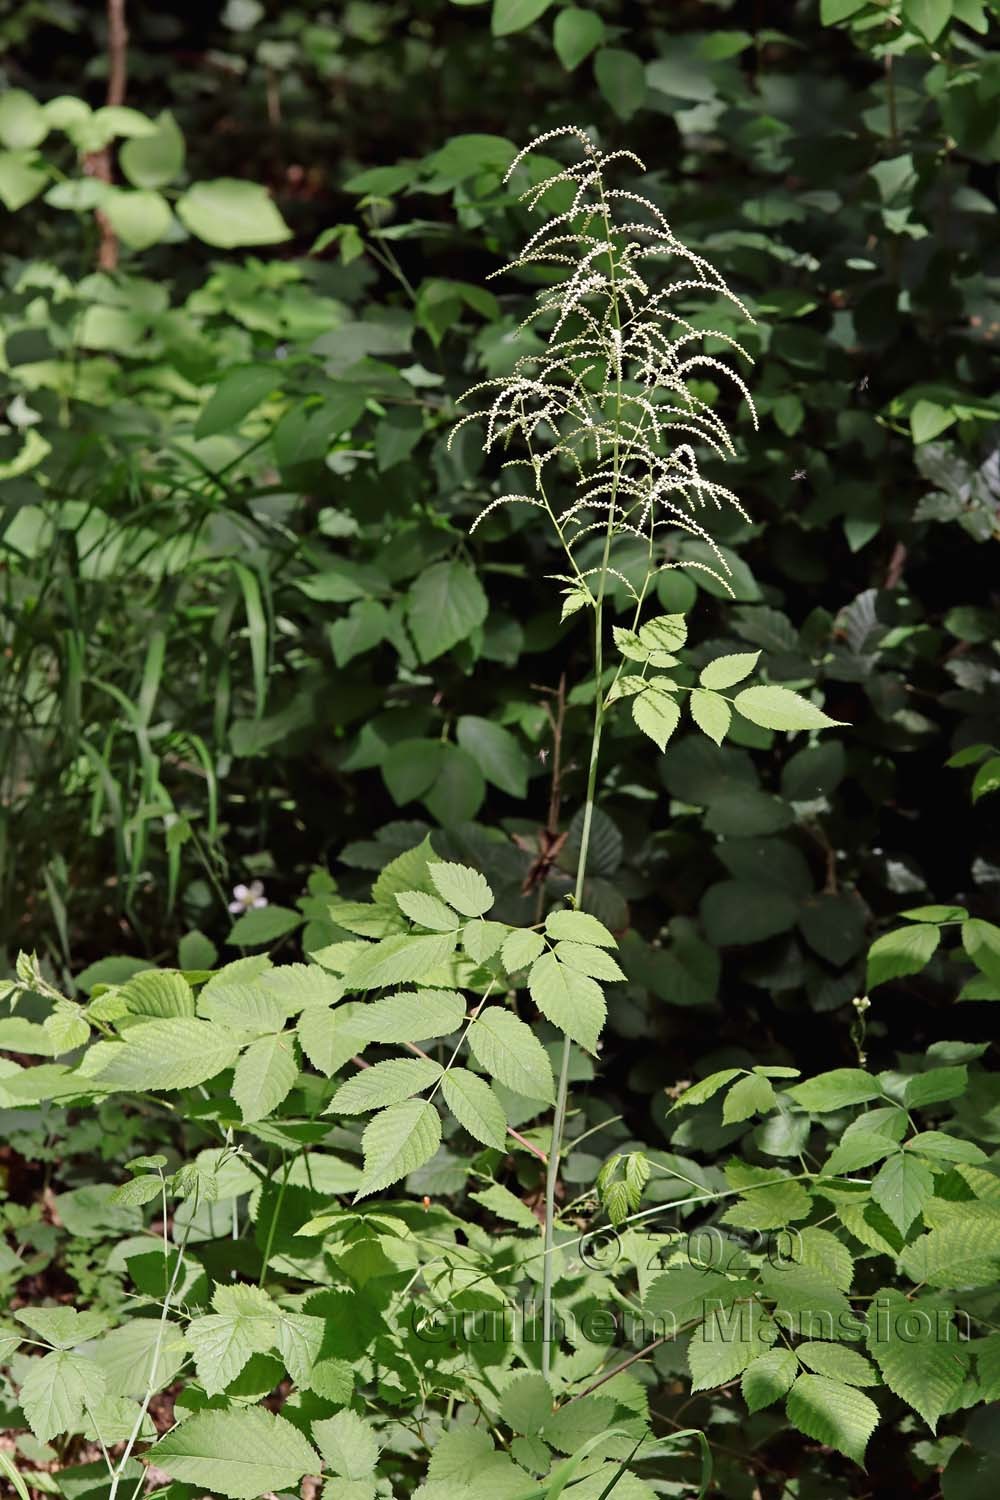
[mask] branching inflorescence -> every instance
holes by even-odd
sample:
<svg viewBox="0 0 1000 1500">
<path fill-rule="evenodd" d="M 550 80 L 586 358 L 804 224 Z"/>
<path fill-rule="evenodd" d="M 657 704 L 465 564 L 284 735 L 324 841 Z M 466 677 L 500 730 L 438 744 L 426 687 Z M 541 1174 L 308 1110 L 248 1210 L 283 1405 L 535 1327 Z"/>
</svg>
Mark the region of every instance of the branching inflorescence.
<svg viewBox="0 0 1000 1500">
<path fill-rule="evenodd" d="M 755 427 L 758 421 L 749 390 L 738 373 L 702 349 L 705 336 L 723 342 L 748 361 L 749 353 L 723 329 L 700 329 L 675 309 L 675 301 L 699 290 L 728 300 L 752 323 L 750 313 L 713 267 L 679 241 L 657 206 L 641 194 L 608 186 L 607 170 L 621 161 L 645 172 L 644 164 L 630 151 L 603 152 L 576 126 L 542 134 L 514 158 L 505 182 L 533 149 L 559 136 L 571 136 L 582 148 L 582 160 L 546 177 L 521 195 L 532 209 L 559 184 L 573 187 L 572 202 L 532 234 L 509 269 L 566 268 L 559 280 L 545 284 L 521 330 L 544 331 L 545 347 L 520 355 L 511 373 L 474 385 L 462 400 L 492 394 L 492 401 L 463 417 L 452 433 L 466 423 L 486 419 L 484 449 L 505 448 L 519 435 L 529 452 L 503 465 L 528 467 L 533 477 L 530 492 L 500 495 L 478 515 L 472 529 L 499 506 L 521 502 L 547 510 L 571 563 L 565 613 L 594 602 L 587 578 L 597 572 L 618 577 L 640 601 L 632 585 L 611 567 L 608 551 L 601 567 L 580 567 L 577 546 L 597 531 L 611 544 L 619 537 L 639 537 L 649 544 L 650 573 L 672 566 L 704 567 L 724 580 L 729 566 L 697 515 L 707 506 L 729 504 L 747 518 L 734 492 L 701 473 L 699 450 L 723 459 L 736 453 L 724 419 L 697 391 L 697 382 L 722 375 L 746 398 Z M 671 558 L 658 533 L 678 530 L 691 534 L 711 547 L 718 566 Z M 575 495 L 557 507 L 546 494 L 546 468 L 554 462 L 575 472 Z"/>
</svg>

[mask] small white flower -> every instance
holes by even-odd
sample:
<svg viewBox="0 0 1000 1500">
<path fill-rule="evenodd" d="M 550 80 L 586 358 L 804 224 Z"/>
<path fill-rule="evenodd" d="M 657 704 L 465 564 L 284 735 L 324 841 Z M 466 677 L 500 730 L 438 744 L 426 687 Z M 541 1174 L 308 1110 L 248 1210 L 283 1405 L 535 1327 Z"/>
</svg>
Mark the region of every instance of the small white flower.
<svg viewBox="0 0 1000 1500">
<path fill-rule="evenodd" d="M 242 884 L 236 885 L 233 890 L 233 899 L 229 904 L 228 910 L 234 914 L 241 914 L 251 910 L 265 907 L 269 904 L 264 894 L 264 887 L 262 882 L 254 879 L 249 886 Z"/>
</svg>

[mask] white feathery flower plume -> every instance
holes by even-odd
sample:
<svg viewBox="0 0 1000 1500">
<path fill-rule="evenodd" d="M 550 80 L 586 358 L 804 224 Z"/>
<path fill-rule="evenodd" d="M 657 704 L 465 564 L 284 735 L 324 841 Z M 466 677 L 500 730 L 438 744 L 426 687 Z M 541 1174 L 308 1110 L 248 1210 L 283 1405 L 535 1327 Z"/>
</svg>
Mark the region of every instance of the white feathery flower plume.
<svg viewBox="0 0 1000 1500">
<path fill-rule="evenodd" d="M 723 418 L 691 388 L 699 378 L 723 376 L 747 402 L 755 428 L 757 415 L 746 382 L 727 364 L 703 352 L 702 339 L 712 336 L 749 361 L 747 351 L 725 331 L 699 329 L 672 307 L 672 299 L 698 290 L 729 301 L 752 323 L 752 316 L 713 267 L 678 239 L 660 211 L 647 197 L 607 185 L 607 168 L 622 160 L 644 172 L 644 164 L 629 151 L 601 152 L 580 128 L 566 127 L 541 134 L 513 159 L 506 181 L 529 153 L 555 137 L 570 136 L 581 146 L 582 158 L 528 189 L 522 197 L 532 209 L 557 185 L 572 184 L 573 202 L 532 234 L 512 264 L 512 268 L 557 268 L 562 274 L 544 286 L 523 325 L 544 337 L 544 349 L 522 354 L 509 374 L 474 385 L 461 400 L 477 397 L 484 403 L 458 421 L 449 441 L 465 423 L 485 419 L 484 450 L 507 446 L 516 435 L 527 447 L 529 458 L 509 460 L 533 473 L 531 493 L 503 494 L 478 514 L 472 530 L 498 506 L 521 502 L 547 510 L 573 567 L 566 610 L 591 603 L 588 586 L 573 554 L 577 544 L 601 530 L 611 545 L 617 537 L 640 537 L 649 544 L 650 573 L 672 566 L 707 567 L 694 562 L 654 561 L 658 532 L 682 530 L 708 544 L 718 562 L 720 582 L 730 568 L 697 515 L 708 505 L 730 504 L 747 517 L 734 492 L 700 473 L 698 449 L 720 458 L 736 453 Z M 551 504 L 545 489 L 545 467 L 554 460 L 575 470 L 577 494 L 559 510 Z M 650 285 L 658 265 L 668 267 L 666 285 Z"/>
</svg>

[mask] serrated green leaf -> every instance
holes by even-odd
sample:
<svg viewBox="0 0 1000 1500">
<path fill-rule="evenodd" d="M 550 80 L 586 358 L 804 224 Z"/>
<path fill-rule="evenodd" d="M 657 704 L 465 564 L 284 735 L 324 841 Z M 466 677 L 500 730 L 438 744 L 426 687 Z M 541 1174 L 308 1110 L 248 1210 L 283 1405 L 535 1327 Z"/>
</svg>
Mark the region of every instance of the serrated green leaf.
<svg viewBox="0 0 1000 1500">
<path fill-rule="evenodd" d="M 503 1107 L 488 1083 L 467 1069 L 455 1066 L 445 1074 L 442 1085 L 442 1092 L 448 1106 L 459 1122 L 474 1138 L 484 1144 L 501 1150 L 505 1148 L 507 1123 Z"/>
<path fill-rule="evenodd" d="M 653 618 L 640 627 L 638 634 L 640 642 L 650 651 L 675 652 L 683 647 L 687 639 L 687 626 L 683 614 L 671 614 Z"/>
<path fill-rule="evenodd" d="M 326 1076 L 331 1077 L 354 1055 L 362 1049 L 370 1038 L 367 1031 L 357 1019 L 368 1007 L 349 1004 L 334 1012 L 322 1006 L 307 1007 L 298 1019 L 296 1030 L 302 1050 L 315 1068 Z"/>
<path fill-rule="evenodd" d="M 413 922 L 425 928 L 439 932 L 451 932 L 460 925 L 458 916 L 450 907 L 436 897 L 425 892 L 398 892 L 395 899 L 403 913 Z"/>
<path fill-rule="evenodd" d="M 559 940 L 554 950 L 555 956 L 559 963 L 597 980 L 613 983 L 625 981 L 626 977 L 618 964 L 612 956 L 602 949 L 588 943 L 582 943 L 565 940 Z"/>
<path fill-rule="evenodd" d="M 94 1310 L 79 1312 L 71 1307 L 28 1307 L 15 1310 L 14 1317 L 56 1349 L 68 1350 L 97 1336 L 109 1326 L 109 1320 L 105 1315 Z"/>
<path fill-rule="evenodd" d="M 375 1432 L 367 1422 L 353 1411 L 345 1410 L 327 1419 L 312 1423 L 312 1435 L 323 1457 L 336 1474 L 348 1480 L 363 1480 L 374 1474 L 379 1454 L 379 1446 Z"/>
<path fill-rule="evenodd" d="M 119 989 L 118 994 L 130 1014 L 159 1018 L 178 1016 L 193 1017 L 195 1013 L 195 1003 L 192 989 L 180 973 L 173 971 L 147 970 L 132 977 Z"/>
<path fill-rule="evenodd" d="M 190 1320 L 184 1337 L 193 1353 L 198 1376 L 209 1396 L 220 1393 L 236 1379 L 254 1354 L 264 1353 L 272 1347 L 277 1333 L 276 1309 L 267 1294 L 252 1286 L 239 1286 L 231 1288 L 218 1287 L 213 1303 L 219 1310 Z M 237 1294 L 219 1299 L 218 1292 Z"/>
<path fill-rule="evenodd" d="M 296 930 L 305 921 L 301 913 L 276 905 L 269 905 L 263 908 L 247 911 L 237 919 L 229 933 L 228 942 L 234 946 L 251 947 L 268 945 Z"/>
<path fill-rule="evenodd" d="M 767 1111 L 774 1107 L 776 1099 L 773 1087 L 768 1079 L 752 1074 L 748 1074 L 735 1083 L 726 1096 L 723 1108 L 723 1124 L 737 1123 L 750 1118 L 754 1113 Z"/>
<path fill-rule="evenodd" d="M 232 1094 L 241 1111 L 244 1123 L 263 1120 L 275 1110 L 296 1083 L 298 1074 L 294 1035 L 288 1031 L 262 1037 L 251 1043 L 238 1060 L 234 1072 Z"/>
<path fill-rule="evenodd" d="M 992 1204 L 965 1204 L 951 1221 L 920 1236 L 900 1252 L 900 1265 L 913 1282 L 941 1288 L 953 1288 L 991 1285 L 1000 1278 L 1000 1207 Z"/>
<path fill-rule="evenodd" d="M 443 1073 L 442 1066 L 433 1059 L 415 1058 L 395 1059 L 379 1062 L 357 1074 L 338 1089 L 323 1113 L 353 1115 L 398 1103 L 410 1098 L 435 1082 Z"/>
<path fill-rule="evenodd" d="M 741 1380 L 741 1388 L 744 1399 L 751 1414 L 771 1405 L 786 1395 L 798 1373 L 798 1364 L 794 1353 L 787 1349 L 776 1349 L 758 1356 L 744 1370 Z"/>
<path fill-rule="evenodd" d="M 874 1302 L 874 1316 L 869 1319 L 868 1349 L 878 1365 L 887 1386 L 923 1417 L 933 1432 L 941 1415 L 951 1409 L 955 1398 L 965 1382 L 969 1363 L 966 1346 L 961 1344 L 949 1310 L 933 1299 L 909 1299 L 896 1289 L 889 1289 L 876 1295 Z"/>
<path fill-rule="evenodd" d="M 940 943 L 940 930 L 936 925 L 918 924 L 887 933 L 877 939 L 868 950 L 867 986 L 869 990 L 892 979 L 922 971 Z"/>
<path fill-rule="evenodd" d="M 987 1160 L 986 1153 L 972 1142 L 952 1136 L 940 1131 L 931 1130 L 918 1133 L 905 1142 L 905 1149 L 936 1160 L 963 1163 L 976 1164 Z"/>
<path fill-rule="evenodd" d="M 322 1460 L 298 1429 L 285 1419 L 259 1406 L 240 1409 L 197 1411 L 151 1448 L 147 1456 L 155 1466 L 181 1482 L 208 1489 L 232 1500 L 254 1500 L 265 1491 L 283 1489 L 296 1485 L 304 1475 L 321 1473 Z"/>
<path fill-rule="evenodd" d="M 680 709 L 676 702 L 664 692 L 651 688 L 632 699 L 632 716 L 636 725 L 655 742 L 662 752 L 680 720 Z"/>
<path fill-rule="evenodd" d="M 505 939 L 501 949 L 501 960 L 508 973 L 515 973 L 531 965 L 545 951 L 545 942 L 541 934 L 528 929 L 515 929 L 510 932 L 509 936 Z"/>
<path fill-rule="evenodd" d="M 465 1003 L 461 995 L 452 991 L 422 989 L 412 992 L 402 992 L 358 1007 L 352 1018 L 352 1024 L 365 1039 L 386 1043 L 408 1043 L 428 1040 L 448 1035 L 458 1029 L 465 1016 Z"/>
<path fill-rule="evenodd" d="M 692 689 L 689 698 L 689 705 L 692 717 L 699 729 L 717 744 L 721 745 L 730 726 L 731 720 L 731 710 L 726 700 L 718 694 L 701 688 Z"/>
<path fill-rule="evenodd" d="M 672 1107 L 674 1109 L 695 1106 L 705 1103 L 734 1078 L 738 1077 L 742 1070 L 738 1068 L 728 1068 L 716 1072 L 692 1085 L 679 1096 Z"/>
<path fill-rule="evenodd" d="M 790 1088 L 787 1093 L 800 1107 L 812 1113 L 830 1112 L 881 1097 L 882 1091 L 876 1079 L 861 1069 L 851 1068 L 840 1068 L 816 1076 Z"/>
<path fill-rule="evenodd" d="M 138 1023 L 129 1027 L 124 1041 L 103 1041 L 95 1044 L 87 1055 L 87 1076 L 106 1088 L 157 1091 L 193 1087 L 212 1078 L 235 1062 L 239 1052 L 239 1040 L 231 1031 L 213 1022 L 180 1017 Z"/>
<path fill-rule="evenodd" d="M 748 653 L 733 653 L 716 658 L 705 666 L 699 674 L 699 683 L 703 688 L 717 690 L 729 687 L 742 680 L 754 670 L 761 655 L 760 651 Z"/>
<path fill-rule="evenodd" d="M 511 931 L 504 923 L 479 919 L 466 922 L 462 932 L 462 946 L 467 955 L 474 963 L 481 964 L 486 962 L 500 950 Z"/>
<path fill-rule="evenodd" d="M 534 1001 L 543 1015 L 573 1040 L 590 1052 L 595 1052 L 607 1011 L 602 989 L 594 980 L 561 963 L 554 953 L 549 952 L 536 959 L 529 973 L 529 990 Z"/>
<path fill-rule="evenodd" d="M 32 1360 L 22 1382 L 20 1394 L 20 1405 L 35 1437 L 44 1443 L 64 1432 L 77 1433 L 82 1425 L 85 1405 L 101 1396 L 105 1388 L 104 1372 L 97 1364 L 79 1354 L 64 1350 L 58 1350 L 38 1360 Z"/>
<path fill-rule="evenodd" d="M 688 1347 L 688 1362 L 692 1377 L 692 1391 L 709 1389 L 726 1383 L 742 1373 L 776 1338 L 777 1330 L 762 1308 L 754 1301 L 737 1304 L 726 1308 L 713 1308 L 709 1300 L 709 1312 L 703 1324 L 693 1332 Z"/>
<path fill-rule="evenodd" d="M 609 930 L 596 918 L 587 912 L 566 908 L 560 908 L 548 914 L 545 923 L 545 931 L 551 938 L 605 947 L 618 947 L 617 941 Z"/>
<path fill-rule="evenodd" d="M 364 1161 L 363 1175 L 354 1202 L 391 1185 L 426 1163 L 435 1154 L 441 1141 L 441 1127 L 440 1118 L 433 1104 L 421 1099 L 411 1099 L 383 1110 L 368 1123 L 362 1138 Z"/>
<path fill-rule="evenodd" d="M 936 1067 L 909 1079 L 903 1092 L 903 1102 L 908 1109 L 919 1108 L 959 1097 L 966 1091 L 968 1084 L 968 1073 L 964 1064 L 950 1067 Z"/>
<path fill-rule="evenodd" d="M 480 872 L 457 863 L 431 862 L 428 866 L 428 873 L 437 892 L 447 903 L 464 916 L 472 918 L 484 915 L 494 904 L 493 892 Z"/>
<path fill-rule="evenodd" d="M 807 1436 L 844 1454 L 863 1467 L 867 1443 L 879 1420 L 878 1409 L 870 1399 L 852 1386 L 819 1375 L 803 1374 L 797 1378 L 786 1400 L 786 1413 L 790 1422 Z"/>
<path fill-rule="evenodd" d="M 454 952 L 457 945 L 457 931 L 430 934 L 393 936 L 373 944 L 351 962 L 343 977 L 345 989 L 363 991 L 419 980 L 442 966 Z"/>
<path fill-rule="evenodd" d="M 900 1143 L 892 1137 L 875 1132 L 858 1131 L 844 1137 L 834 1149 L 823 1168 L 824 1175 L 850 1173 L 871 1165 L 898 1151 Z"/>
<path fill-rule="evenodd" d="M 469 1045 L 475 1059 L 490 1076 L 514 1091 L 530 1099 L 551 1103 L 554 1098 L 554 1084 L 551 1065 L 543 1047 L 529 1027 L 508 1011 L 498 1006 L 490 1006 L 478 1018 L 469 1031 Z"/>
<path fill-rule="evenodd" d="M 542 1376 L 532 1373 L 519 1374 L 506 1385 L 500 1394 L 500 1414 L 503 1421 L 516 1432 L 528 1435 L 538 1434 L 553 1415 L 554 1395 L 548 1383 Z"/>
<path fill-rule="evenodd" d="M 879 1383 L 878 1374 L 867 1359 L 855 1351 L 839 1343 L 805 1341 L 796 1346 L 795 1354 L 812 1372 L 855 1386 L 871 1386 Z"/>
<path fill-rule="evenodd" d="M 974 964 L 996 984 L 1000 984 L 1000 927 L 981 919 L 970 919 L 962 924 L 962 939 L 965 952 Z"/>
<path fill-rule="evenodd" d="M 853 1280 L 854 1268 L 853 1257 L 841 1238 L 829 1230 L 816 1226 L 809 1226 L 796 1232 L 793 1242 L 793 1257 L 801 1264 L 821 1272 L 841 1291 L 849 1291 Z"/>
<path fill-rule="evenodd" d="M 497 1217 L 524 1229 L 537 1233 L 539 1222 L 530 1207 L 508 1189 L 500 1184 L 491 1184 L 487 1189 L 469 1194 L 470 1198 L 479 1204 Z"/>
<path fill-rule="evenodd" d="M 843 721 L 834 721 L 810 702 L 786 688 L 772 685 L 761 685 L 744 689 L 734 698 L 734 706 L 741 715 L 760 727 L 773 730 L 791 732 L 837 726 Z"/>
</svg>

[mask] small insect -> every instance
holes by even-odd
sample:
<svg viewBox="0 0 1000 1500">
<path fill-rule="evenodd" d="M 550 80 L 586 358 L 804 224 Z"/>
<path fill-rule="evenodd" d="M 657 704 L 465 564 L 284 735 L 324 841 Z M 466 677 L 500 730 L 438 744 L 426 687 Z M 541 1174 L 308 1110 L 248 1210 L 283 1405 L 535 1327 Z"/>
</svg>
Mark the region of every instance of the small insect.
<svg viewBox="0 0 1000 1500">
<path fill-rule="evenodd" d="M 864 374 L 858 382 L 856 388 L 858 392 L 863 392 L 868 389 L 869 382 L 869 378 L 868 374 Z"/>
<path fill-rule="evenodd" d="M 538 750 L 538 759 L 542 767 L 546 765 L 549 755 L 549 750 L 547 747 L 543 747 Z"/>
<path fill-rule="evenodd" d="M 806 478 L 806 469 L 797 469 L 791 476 L 792 481 L 796 481 Z"/>
</svg>

